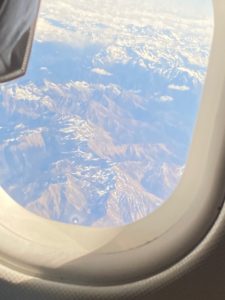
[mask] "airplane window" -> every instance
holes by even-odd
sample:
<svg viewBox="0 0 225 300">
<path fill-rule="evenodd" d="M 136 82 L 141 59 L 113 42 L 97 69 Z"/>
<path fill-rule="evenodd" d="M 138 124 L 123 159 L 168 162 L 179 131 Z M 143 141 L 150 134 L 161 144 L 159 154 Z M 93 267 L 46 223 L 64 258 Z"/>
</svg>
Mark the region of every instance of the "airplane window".
<svg viewBox="0 0 225 300">
<path fill-rule="evenodd" d="M 184 171 L 188 152 L 206 74 L 213 33 L 213 8 L 210 0 L 167 1 L 159 0 L 144 0 L 140 1 L 128 0 L 76 0 L 51 0 L 42 2 L 33 49 L 28 71 L 25 77 L 0 86 L 0 184 L 16 201 L 29 210 L 43 217 L 63 222 L 91 226 L 116 226 L 131 223 L 152 213 L 167 200 L 177 185 Z"/>
</svg>

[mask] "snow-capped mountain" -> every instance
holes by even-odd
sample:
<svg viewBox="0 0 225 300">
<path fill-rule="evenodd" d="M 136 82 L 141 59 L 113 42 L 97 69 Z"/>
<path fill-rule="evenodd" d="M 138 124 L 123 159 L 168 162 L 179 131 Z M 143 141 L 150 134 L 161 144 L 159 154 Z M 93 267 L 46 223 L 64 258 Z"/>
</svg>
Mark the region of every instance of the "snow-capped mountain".
<svg viewBox="0 0 225 300">
<path fill-rule="evenodd" d="M 212 21 L 210 17 L 201 16 L 197 19 L 174 13 L 174 6 L 172 11 L 156 9 L 154 1 L 128 1 L 113 5 L 113 1 L 86 1 L 57 0 L 43 2 L 29 70 L 25 77 L 17 81 L 0 87 L 0 183 L 14 199 L 30 210 L 42 216 L 69 223 L 98 226 L 109 226 L 125 224 L 140 219 L 156 209 L 168 198 L 176 186 L 182 174 L 184 167 L 206 71 L 212 33 Z"/>
</svg>

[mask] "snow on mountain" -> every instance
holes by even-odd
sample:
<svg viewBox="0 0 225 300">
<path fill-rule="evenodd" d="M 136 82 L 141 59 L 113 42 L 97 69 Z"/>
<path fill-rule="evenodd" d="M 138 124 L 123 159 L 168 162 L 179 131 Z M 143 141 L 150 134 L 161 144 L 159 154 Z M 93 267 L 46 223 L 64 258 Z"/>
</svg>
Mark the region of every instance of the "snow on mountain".
<svg viewBox="0 0 225 300">
<path fill-rule="evenodd" d="M 152 5 L 150 1 L 144 1 L 139 4 L 134 1 L 127 1 L 114 5 L 112 0 L 108 0 L 103 2 L 95 1 L 90 2 L 78 1 L 74 2 L 70 0 L 62 2 L 58 1 L 54 1 L 43 2 L 43 7 L 39 22 L 39 29 L 36 37 L 38 41 L 47 42 L 61 42 L 76 48 L 84 48 L 91 45 L 102 45 L 102 50 L 93 57 L 93 66 L 99 70 L 102 66 L 109 66 L 118 63 L 126 64 L 132 60 L 132 64 L 136 64 L 145 69 L 157 71 L 171 79 L 171 70 L 175 73 L 172 77 L 176 77 L 177 73 L 186 73 L 193 78 L 194 82 L 203 82 L 205 69 L 208 58 L 208 49 L 212 35 L 212 16 L 207 18 L 196 17 L 184 18 L 179 14 L 174 18 L 174 14 L 164 13 L 160 12 L 160 8 L 163 4 L 157 3 L 159 12 L 153 8 L 157 5 Z M 211 9 L 210 3 L 205 3 L 204 8 Z M 173 7 L 179 7 L 183 6 L 175 3 Z M 171 2 L 165 5 L 172 7 Z M 191 5 L 195 8 L 197 3 Z"/>
<path fill-rule="evenodd" d="M 142 166 L 133 168 L 131 162 L 149 162 L 145 173 L 150 172 L 153 166 L 150 162 L 168 160 L 175 155 L 162 144 L 145 143 L 135 144 L 131 143 L 135 138 L 133 133 L 140 131 L 143 125 L 145 131 L 152 127 L 145 122 L 137 121 L 127 116 L 122 101 L 127 101 L 121 97 L 127 94 L 114 86 L 92 85 L 82 82 L 76 82 L 63 85 L 56 84 L 46 81 L 42 88 L 37 88 L 33 83 L 21 86 L 11 84 L 4 90 L 3 99 L 1 103 L 1 112 L 8 123 L 2 122 L 1 133 L 11 125 L 10 132 L 1 136 L 1 158 L 2 172 L 1 180 L 2 184 L 15 199 L 36 213 L 53 219 L 82 224 L 99 224 L 117 225 L 127 222 L 131 222 L 146 215 L 157 207 L 163 201 L 152 193 L 147 192 L 142 184 L 143 176 L 139 178 L 134 178 L 131 172 L 142 170 Z M 121 208 L 117 216 L 110 209 L 115 198 L 119 206 L 126 203 L 123 214 Z M 118 138 L 116 134 L 124 130 L 124 135 L 130 143 L 121 142 L 126 138 Z M 93 106 L 98 103 L 97 116 L 93 112 Z M 102 221 L 110 218 L 111 214 L 115 215 L 111 221 Z M 115 101 L 119 101 L 122 106 L 116 105 Z M 139 104 L 134 99 L 134 105 Z M 108 122 L 111 114 L 112 121 Z M 127 168 L 122 167 L 127 163 Z M 98 97 L 94 98 L 97 92 Z M 88 99 L 93 99 L 92 103 Z"/>
<path fill-rule="evenodd" d="M 161 0 L 156 8 L 156 1 L 121 1 L 116 4 L 111 0 L 103 1 L 97 0 L 91 1 L 43 1 L 31 61 L 27 75 L 18 81 L 0 86 L 0 183 L 14 199 L 32 211 L 42 216 L 60 221 L 83 225 L 102 226 L 112 226 L 130 223 L 143 217 L 156 209 L 169 197 L 179 181 L 184 167 L 206 71 L 213 27 L 212 19 L 202 14 L 196 17 L 176 13 L 176 0 L 169 11 Z"/>
</svg>

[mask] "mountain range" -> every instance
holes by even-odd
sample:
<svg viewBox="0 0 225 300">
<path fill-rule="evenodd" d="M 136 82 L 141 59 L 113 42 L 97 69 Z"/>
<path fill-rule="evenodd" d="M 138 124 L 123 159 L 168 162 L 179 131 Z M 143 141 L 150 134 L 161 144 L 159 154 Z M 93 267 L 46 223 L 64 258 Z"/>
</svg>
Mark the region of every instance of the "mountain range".
<svg viewBox="0 0 225 300">
<path fill-rule="evenodd" d="M 117 226 L 133 222 L 144 217 L 159 207 L 171 195 L 183 173 L 185 165 L 206 72 L 213 26 L 211 18 L 191 18 L 178 15 L 174 19 L 174 11 L 161 13 L 144 3 L 145 10 L 134 1 L 125 1 L 120 9 L 113 6 L 111 0 L 106 1 L 100 6 L 98 1 L 75 1 L 67 0 L 63 2 L 57 0 L 44 2 L 40 15 L 30 63 L 27 74 L 23 79 L 0 86 L 0 183 L 14 199 L 29 210 L 41 216 L 59 221 L 89 226 Z"/>
</svg>

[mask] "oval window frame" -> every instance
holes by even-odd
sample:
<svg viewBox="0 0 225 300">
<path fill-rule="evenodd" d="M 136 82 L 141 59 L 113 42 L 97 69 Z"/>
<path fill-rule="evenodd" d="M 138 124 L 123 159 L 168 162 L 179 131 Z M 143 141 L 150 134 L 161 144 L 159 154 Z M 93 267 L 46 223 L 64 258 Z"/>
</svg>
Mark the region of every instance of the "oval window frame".
<svg viewBox="0 0 225 300">
<path fill-rule="evenodd" d="M 225 156 L 225 125 L 223 113 L 225 109 L 225 103 L 223 99 L 225 95 L 225 62 L 223 58 L 225 51 L 225 39 L 223 35 L 223 29 L 225 25 L 225 5 L 220 1 L 214 0 L 214 34 L 208 69 L 201 106 L 198 114 L 197 123 L 186 168 L 181 181 L 169 200 L 164 205 L 151 215 L 133 224 L 115 228 L 90 228 L 63 224 L 41 218 L 27 211 L 21 207 L 2 190 L 0 190 L 0 235 L 1 239 L 0 252 L 0 257 L 2 264 L 16 270 L 34 277 L 53 281 L 73 284 L 97 286 L 106 286 L 134 282 L 157 274 L 165 270 L 186 256 L 205 236 L 217 218 L 224 200 Z"/>
</svg>

